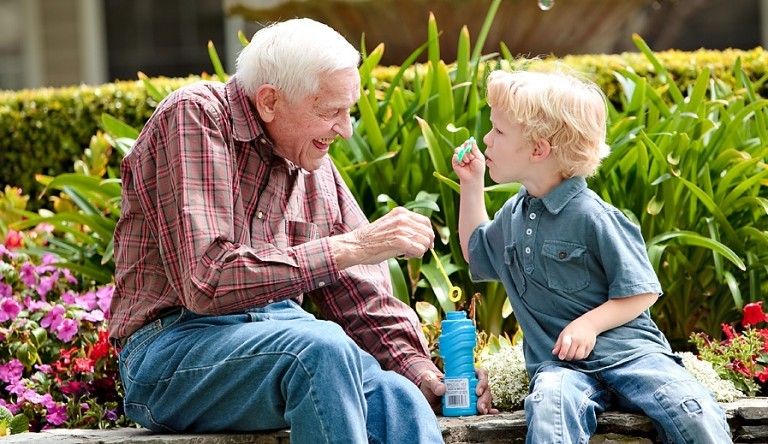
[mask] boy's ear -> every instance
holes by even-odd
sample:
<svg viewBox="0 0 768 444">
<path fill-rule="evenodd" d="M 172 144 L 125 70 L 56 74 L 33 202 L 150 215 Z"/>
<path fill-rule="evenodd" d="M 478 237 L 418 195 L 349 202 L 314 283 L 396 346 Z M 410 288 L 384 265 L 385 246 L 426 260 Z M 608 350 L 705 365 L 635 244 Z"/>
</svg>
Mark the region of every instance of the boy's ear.
<svg viewBox="0 0 768 444">
<path fill-rule="evenodd" d="M 534 162 L 538 161 L 542 161 L 548 159 L 551 153 L 552 149 L 550 142 L 543 138 L 541 138 L 534 142 L 533 149 L 531 154 L 531 158 Z"/>
<path fill-rule="evenodd" d="M 259 115 L 263 122 L 268 123 L 272 121 L 275 117 L 275 110 L 279 97 L 279 93 L 273 85 L 267 84 L 263 84 L 257 89 L 256 93 L 252 96 L 251 100 L 256 108 Z"/>
</svg>

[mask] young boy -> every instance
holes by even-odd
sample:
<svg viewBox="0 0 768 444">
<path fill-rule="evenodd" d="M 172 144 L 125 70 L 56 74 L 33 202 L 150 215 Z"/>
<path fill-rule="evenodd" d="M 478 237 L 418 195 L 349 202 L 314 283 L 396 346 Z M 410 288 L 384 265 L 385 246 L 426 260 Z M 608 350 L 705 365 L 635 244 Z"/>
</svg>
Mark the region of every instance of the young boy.
<svg viewBox="0 0 768 444">
<path fill-rule="evenodd" d="M 731 443 L 729 429 L 723 411 L 708 391 L 686 371 L 647 311 L 661 294 L 660 284 L 648 259 L 640 230 L 618 211 L 587 188 L 585 178 L 593 174 L 606 153 L 606 101 L 598 87 L 562 73 L 496 72 L 487 80 L 492 127 L 483 140 L 487 147 L 483 156 L 475 145 L 460 161 L 455 154 L 452 164 L 461 182 L 459 229 L 461 245 L 474 280 L 497 280 L 503 282 L 524 337 L 523 345 L 527 370 L 531 378 L 531 391 L 525 401 L 529 443 L 586 443 L 597 427 L 596 415 L 610 408 L 644 413 L 652 419 L 666 443 Z M 486 165 L 494 182 L 517 182 L 524 185 L 489 222 L 484 202 L 483 190 Z"/>
</svg>

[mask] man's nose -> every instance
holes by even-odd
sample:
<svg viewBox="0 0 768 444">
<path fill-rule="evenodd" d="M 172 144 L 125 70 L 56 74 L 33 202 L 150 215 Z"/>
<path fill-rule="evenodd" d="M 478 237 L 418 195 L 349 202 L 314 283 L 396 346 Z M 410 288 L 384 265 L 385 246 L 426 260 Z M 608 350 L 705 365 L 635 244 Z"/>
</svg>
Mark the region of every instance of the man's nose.
<svg viewBox="0 0 768 444">
<path fill-rule="evenodd" d="M 340 120 L 335 123 L 333 127 L 333 131 L 334 131 L 343 138 L 346 139 L 350 138 L 352 134 L 352 124 L 350 115 L 348 113 L 344 113 Z"/>
</svg>

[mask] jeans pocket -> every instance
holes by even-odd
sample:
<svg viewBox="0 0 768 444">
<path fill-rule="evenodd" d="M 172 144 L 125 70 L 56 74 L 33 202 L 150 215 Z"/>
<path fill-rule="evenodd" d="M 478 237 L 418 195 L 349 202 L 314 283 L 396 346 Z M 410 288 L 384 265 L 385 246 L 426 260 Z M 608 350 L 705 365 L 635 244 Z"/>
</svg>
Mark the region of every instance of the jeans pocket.
<svg viewBox="0 0 768 444">
<path fill-rule="evenodd" d="M 544 266 L 548 286 L 553 289 L 568 292 L 573 292 L 581 290 L 589 285 L 590 279 L 586 263 L 587 250 L 586 246 L 576 243 L 564 241 L 552 240 L 548 240 L 543 243 L 542 254 L 544 257 Z"/>
<path fill-rule="evenodd" d="M 520 261 L 517 255 L 516 243 L 511 243 L 513 244 L 505 246 L 504 256 L 505 262 L 509 270 L 513 283 L 518 295 L 522 296 L 526 290 L 526 284 L 523 270 L 522 270 Z"/>
</svg>

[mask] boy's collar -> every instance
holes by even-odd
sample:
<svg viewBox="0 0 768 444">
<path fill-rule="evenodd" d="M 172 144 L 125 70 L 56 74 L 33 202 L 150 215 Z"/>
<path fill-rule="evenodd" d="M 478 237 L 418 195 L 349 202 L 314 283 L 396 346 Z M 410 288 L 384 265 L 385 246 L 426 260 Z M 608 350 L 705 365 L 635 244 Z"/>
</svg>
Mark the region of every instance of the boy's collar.
<svg viewBox="0 0 768 444">
<path fill-rule="evenodd" d="M 540 199 L 549 212 L 556 215 L 565 207 L 570 200 L 582 191 L 587 188 L 585 177 L 579 176 L 575 176 L 565 180 L 559 184 L 550 192 Z M 526 198 L 530 196 L 526 188 L 522 186 L 519 192 L 520 200 L 514 204 L 515 206 Z"/>
</svg>

